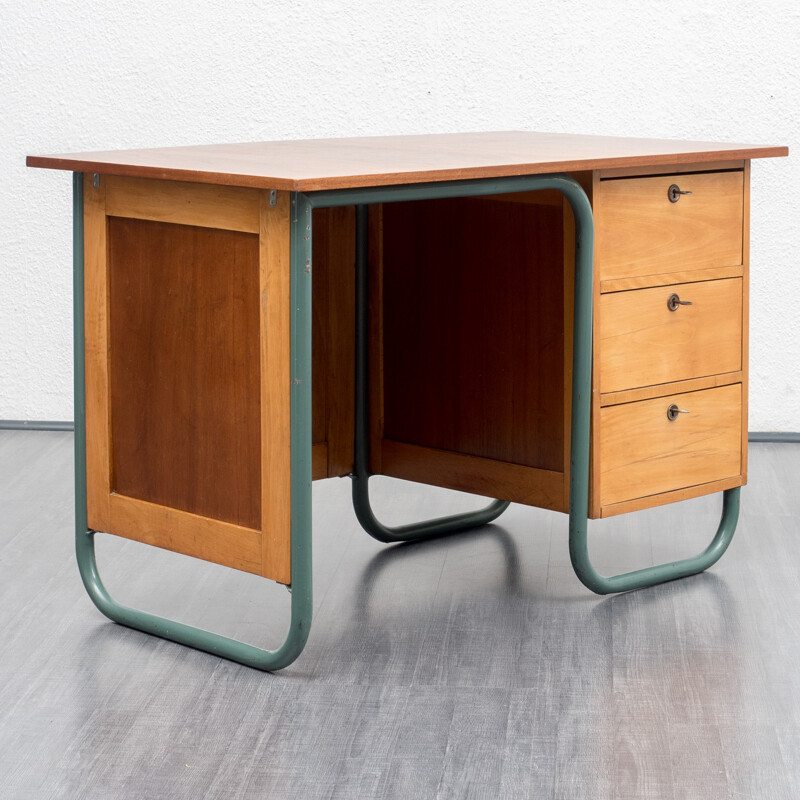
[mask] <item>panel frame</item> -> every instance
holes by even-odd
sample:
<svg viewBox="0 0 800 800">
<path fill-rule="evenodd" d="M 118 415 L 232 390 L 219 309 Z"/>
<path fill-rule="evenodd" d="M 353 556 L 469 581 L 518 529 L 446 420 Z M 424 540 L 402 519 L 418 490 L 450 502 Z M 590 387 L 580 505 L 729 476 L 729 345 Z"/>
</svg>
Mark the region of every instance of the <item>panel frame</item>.
<svg viewBox="0 0 800 800">
<path fill-rule="evenodd" d="M 251 667 L 264 670 L 282 669 L 292 663 L 303 650 L 309 634 L 313 606 L 311 536 L 311 242 L 311 206 L 303 195 L 292 195 L 289 234 L 291 246 L 289 303 L 291 323 L 288 357 L 290 361 L 290 478 L 291 612 L 289 628 L 283 643 L 275 650 L 267 650 L 211 632 L 120 604 L 110 596 L 100 577 L 94 548 L 96 531 L 90 527 L 87 512 L 87 469 L 85 301 L 84 177 L 77 172 L 73 177 L 73 228 L 75 439 L 75 542 L 77 563 L 84 586 L 95 606 L 111 620 L 147 633 L 222 656 Z"/>
<path fill-rule="evenodd" d="M 85 174 L 83 178 L 84 209 L 87 474 L 87 511 L 89 528 L 135 540 L 289 584 L 291 580 L 290 420 L 290 192 L 278 192 L 271 202 L 269 191 Z M 261 526 L 255 529 L 113 492 L 110 383 L 108 217 L 124 214 L 140 219 L 259 234 L 260 355 L 261 457 Z"/>
</svg>

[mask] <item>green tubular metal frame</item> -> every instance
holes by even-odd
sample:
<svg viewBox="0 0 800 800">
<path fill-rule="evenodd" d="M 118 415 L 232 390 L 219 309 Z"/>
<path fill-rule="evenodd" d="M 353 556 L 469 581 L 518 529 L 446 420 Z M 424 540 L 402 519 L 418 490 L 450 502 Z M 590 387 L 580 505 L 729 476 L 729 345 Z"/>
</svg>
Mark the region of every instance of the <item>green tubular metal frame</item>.
<svg viewBox="0 0 800 800">
<path fill-rule="evenodd" d="M 358 204 L 356 208 L 356 326 L 355 349 L 356 372 L 355 389 L 355 413 L 354 470 L 352 476 L 352 496 L 354 509 L 358 520 L 364 529 L 374 538 L 384 543 L 418 541 L 463 531 L 483 525 L 495 519 L 509 507 L 509 501 L 495 500 L 483 509 L 395 527 L 386 526 L 378 520 L 372 509 L 369 494 L 369 354 L 368 211 L 367 204 Z"/>
<path fill-rule="evenodd" d="M 565 175 L 556 174 L 445 182 L 428 184 L 337 190 L 309 194 L 314 207 L 355 205 L 357 210 L 357 347 L 355 468 L 353 478 L 353 499 L 357 517 L 367 532 L 383 542 L 411 541 L 452 533 L 489 522 L 505 510 L 508 504 L 498 500 L 481 511 L 389 529 L 376 519 L 369 502 L 368 485 L 369 438 L 367 390 L 368 383 L 367 332 L 368 297 L 366 280 L 367 232 L 366 208 L 367 204 L 551 189 L 559 190 L 570 204 L 575 218 L 575 267 L 569 527 L 569 548 L 572 565 L 579 579 L 595 593 L 604 594 L 638 589 L 701 572 L 713 565 L 725 552 L 734 534 L 738 517 L 740 488 L 724 491 L 722 516 L 715 538 L 704 551 L 695 557 L 611 577 L 600 575 L 592 565 L 588 549 L 589 444 L 590 436 L 594 225 L 591 205 L 580 184 Z"/>
<path fill-rule="evenodd" d="M 94 531 L 88 528 L 86 490 L 84 304 L 83 174 L 73 173 L 75 420 L 75 489 L 76 557 L 85 588 L 98 609 L 113 621 L 262 670 L 278 670 L 292 663 L 301 654 L 308 637 L 312 614 L 311 503 L 311 297 L 312 207 L 356 206 L 358 219 L 356 405 L 353 501 L 359 521 L 370 534 L 384 542 L 414 541 L 461 531 L 490 522 L 505 510 L 509 504 L 498 499 L 482 510 L 391 528 L 379 522 L 371 509 L 368 490 L 369 470 L 367 319 L 368 309 L 366 208 L 367 204 L 555 189 L 563 193 L 573 209 L 576 232 L 569 529 L 570 555 L 576 574 L 587 587 L 600 594 L 627 591 L 694 574 L 710 567 L 726 551 L 735 530 L 739 507 L 739 488 L 725 491 L 722 517 L 716 537 L 699 556 L 612 577 L 599 576 L 590 562 L 587 539 L 588 517 L 592 323 L 593 221 L 590 202 L 577 182 L 565 175 L 536 175 L 292 194 L 291 241 L 291 451 L 291 616 L 288 635 L 278 650 L 268 651 L 204 630 L 121 605 L 111 598 L 100 578 L 94 551 Z"/>
<path fill-rule="evenodd" d="M 74 201 L 74 349 L 75 407 L 75 506 L 77 563 L 85 588 L 97 608 L 110 619 L 123 625 L 226 658 L 260 670 L 278 670 L 291 664 L 302 652 L 309 634 L 312 612 L 311 493 L 311 251 L 311 207 L 303 195 L 293 194 L 291 206 L 291 289 L 292 310 L 291 329 L 291 506 L 291 609 L 289 630 L 285 641 L 277 650 L 269 651 L 214 633 L 119 604 L 109 594 L 100 577 L 95 557 L 94 532 L 88 527 L 86 489 L 84 318 L 83 174 L 75 173 L 73 177 Z"/>
</svg>

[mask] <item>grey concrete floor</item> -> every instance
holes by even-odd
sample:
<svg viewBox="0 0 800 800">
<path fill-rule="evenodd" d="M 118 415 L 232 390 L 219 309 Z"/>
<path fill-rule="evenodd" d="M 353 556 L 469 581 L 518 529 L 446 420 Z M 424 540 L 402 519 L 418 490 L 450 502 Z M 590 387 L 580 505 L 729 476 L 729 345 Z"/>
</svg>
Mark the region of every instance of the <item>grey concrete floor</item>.
<svg viewBox="0 0 800 800">
<path fill-rule="evenodd" d="M 800 445 L 752 445 L 749 487 L 743 490 L 740 527 L 727 555 L 707 574 L 623 596 L 600 598 L 583 589 L 568 566 L 566 516 L 514 505 L 496 524 L 453 538 L 405 547 L 384 547 L 361 532 L 351 511 L 347 479 L 314 484 L 315 618 L 309 643 L 299 661 L 279 674 L 264 674 L 112 624 L 98 613 L 82 590 L 72 551 L 72 434 L 0 431 L 0 798 L 137 798 L 537 798 L 799 798 L 800 790 Z M 108 536 L 98 536 L 98 558 L 109 588 L 121 600 L 265 646 L 277 645 L 287 625 L 288 595 L 284 589 L 259 579 Z M 719 496 L 592 523 L 593 554 L 601 571 L 621 571 L 690 554 L 705 546 L 717 524 Z M 373 480 L 377 507 L 389 522 L 475 507 L 475 498 L 380 478 Z"/>
</svg>

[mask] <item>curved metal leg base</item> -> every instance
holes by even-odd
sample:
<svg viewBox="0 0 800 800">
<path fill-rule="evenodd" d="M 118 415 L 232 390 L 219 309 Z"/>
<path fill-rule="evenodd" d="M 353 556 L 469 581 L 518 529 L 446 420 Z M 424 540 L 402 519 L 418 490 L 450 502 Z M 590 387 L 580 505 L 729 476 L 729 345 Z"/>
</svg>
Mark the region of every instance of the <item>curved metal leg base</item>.
<svg viewBox="0 0 800 800">
<path fill-rule="evenodd" d="M 356 474 L 352 476 L 352 495 L 354 509 L 359 522 L 366 532 L 379 541 L 386 543 L 394 543 L 420 541 L 463 531 L 484 525 L 499 517 L 510 505 L 508 501 L 495 500 L 484 508 L 477 511 L 458 514 L 395 527 L 386 526 L 377 519 L 371 507 L 368 485 L 369 477 Z"/>
<path fill-rule="evenodd" d="M 588 519 L 570 514 L 569 548 L 572 564 L 576 574 L 583 584 L 595 593 L 604 595 L 642 588 L 696 574 L 708 569 L 723 555 L 732 540 L 738 520 L 740 500 L 740 486 L 723 492 L 723 509 L 718 529 L 712 541 L 706 549 L 694 557 L 650 567 L 610 577 L 600 575 L 594 568 L 589 557 L 587 537 Z"/>
<path fill-rule="evenodd" d="M 291 664 L 301 653 L 306 643 L 310 628 L 310 604 L 307 612 L 303 607 L 305 599 L 300 591 L 292 594 L 290 628 L 285 641 L 277 650 L 269 651 L 217 634 L 119 604 L 110 596 L 100 577 L 95 557 L 94 532 L 77 530 L 76 535 L 76 556 L 83 584 L 96 607 L 111 620 L 125 626 L 228 659 L 259 670 L 279 670 Z"/>
</svg>

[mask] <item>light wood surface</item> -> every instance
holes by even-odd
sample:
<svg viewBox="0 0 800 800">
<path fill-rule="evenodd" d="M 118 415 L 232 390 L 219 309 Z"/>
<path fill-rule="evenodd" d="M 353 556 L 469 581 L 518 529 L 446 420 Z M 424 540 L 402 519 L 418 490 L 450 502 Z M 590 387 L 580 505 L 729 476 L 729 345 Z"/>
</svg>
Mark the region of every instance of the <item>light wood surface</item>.
<svg viewBox="0 0 800 800">
<path fill-rule="evenodd" d="M 381 468 L 384 475 L 488 497 L 495 497 L 552 510 L 566 512 L 568 508 L 564 490 L 565 476 L 562 471 L 546 470 L 463 453 L 452 452 L 385 439 L 381 442 Z"/>
<path fill-rule="evenodd" d="M 113 492 L 109 498 L 110 527 L 113 534 L 164 549 L 201 559 L 249 573 L 262 574 L 261 534 L 258 530 L 183 511 L 178 509 L 129 497 Z"/>
<path fill-rule="evenodd" d="M 737 383 L 741 383 L 744 375 L 743 371 L 734 371 L 681 381 L 634 388 L 600 395 L 600 405 L 604 406 L 635 402 L 668 395 L 694 391 Z"/>
<path fill-rule="evenodd" d="M 748 418 L 749 396 L 749 322 L 750 270 L 750 188 L 751 164 L 748 159 L 744 165 L 743 240 L 743 282 L 742 325 L 742 363 L 743 367 L 742 398 L 741 472 L 743 477 L 743 483 L 747 483 L 748 457 Z"/>
<path fill-rule="evenodd" d="M 673 271 L 666 273 L 629 277 L 598 281 L 601 293 L 625 291 L 692 282 L 711 280 L 716 280 L 733 277 L 742 277 L 745 268 L 741 265 L 735 266 Z"/>
<path fill-rule="evenodd" d="M 607 180 L 600 182 L 601 201 L 595 216 L 598 278 L 602 281 L 681 270 L 742 265 L 743 172 L 714 173 Z M 673 184 L 690 193 L 673 203 L 668 200 L 668 189 Z"/>
<path fill-rule="evenodd" d="M 665 161 L 661 163 L 642 166 L 611 168 L 598 170 L 599 178 L 603 180 L 609 178 L 652 176 L 662 174 L 679 174 L 695 172 L 714 172 L 734 169 L 739 170 L 743 169 L 744 160 L 726 160 L 722 161 L 713 161 L 677 164 Z"/>
<path fill-rule="evenodd" d="M 600 330 L 600 392 L 604 394 L 633 388 L 677 381 L 740 370 L 742 358 L 742 282 L 740 278 L 683 284 L 601 295 L 599 312 Z M 668 306 L 668 299 L 674 294 L 693 305 L 680 305 L 672 312 Z"/>
<path fill-rule="evenodd" d="M 726 490 L 745 485 L 745 480 L 741 474 L 731 477 L 675 490 L 637 498 L 608 505 L 602 506 L 598 517 L 603 519 L 611 517 L 664 505 L 681 502 L 710 494 L 718 493 Z"/>
<path fill-rule="evenodd" d="M 626 167 L 707 162 L 788 155 L 787 147 L 515 131 L 308 140 L 212 145 L 27 157 L 29 166 L 149 178 L 306 191 L 337 188 Z"/>
<path fill-rule="evenodd" d="M 291 583 L 291 340 L 290 228 L 291 200 L 288 192 L 279 192 L 275 206 L 269 205 L 269 193 L 265 191 L 261 194 L 260 253 L 259 264 L 260 332 L 261 441 L 262 575 L 285 584 Z"/>
<path fill-rule="evenodd" d="M 257 234 L 259 230 L 259 193 L 253 190 L 227 186 L 185 183 L 174 181 L 123 178 L 108 176 L 105 181 L 106 189 L 106 212 L 108 216 L 114 216 L 206 227 Z"/>
<path fill-rule="evenodd" d="M 84 304 L 85 374 L 85 400 L 88 525 L 95 530 L 108 531 L 110 526 L 109 499 L 111 491 L 110 414 L 109 403 L 110 392 L 109 377 L 107 228 L 105 210 L 105 183 L 102 179 L 96 189 L 90 176 L 84 176 Z"/>
<path fill-rule="evenodd" d="M 602 430 L 599 459 L 601 474 L 602 506 L 740 475 L 741 469 L 741 417 L 742 409 L 741 384 L 727 386 L 604 408 L 600 412 Z M 673 404 L 689 412 L 672 421 L 667 418 L 667 408 Z"/>
</svg>

